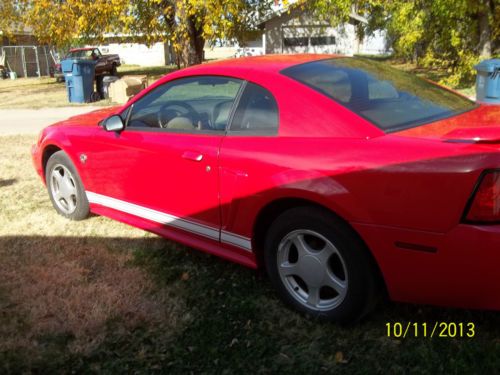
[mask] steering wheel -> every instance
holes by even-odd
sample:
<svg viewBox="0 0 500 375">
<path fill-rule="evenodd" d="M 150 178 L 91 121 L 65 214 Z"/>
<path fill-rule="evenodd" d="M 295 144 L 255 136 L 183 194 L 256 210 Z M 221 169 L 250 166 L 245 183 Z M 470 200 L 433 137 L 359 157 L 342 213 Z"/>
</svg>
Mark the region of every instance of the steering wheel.
<svg viewBox="0 0 500 375">
<path fill-rule="evenodd" d="M 191 105 L 181 101 L 173 101 L 169 101 L 161 106 L 158 112 L 158 123 L 161 128 L 166 128 L 169 121 L 176 117 L 185 117 L 189 118 L 195 127 L 199 120 L 199 115 L 195 109 Z M 177 109 L 174 108 L 177 107 Z"/>
</svg>

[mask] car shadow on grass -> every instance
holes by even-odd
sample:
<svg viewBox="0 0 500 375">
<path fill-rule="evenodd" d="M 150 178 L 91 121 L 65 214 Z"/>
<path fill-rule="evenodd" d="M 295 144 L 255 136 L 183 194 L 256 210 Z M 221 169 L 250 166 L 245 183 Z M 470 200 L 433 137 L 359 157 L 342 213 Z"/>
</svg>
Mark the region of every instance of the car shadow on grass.
<svg viewBox="0 0 500 375">
<path fill-rule="evenodd" d="M 500 317 L 498 313 L 428 307 L 385 302 L 372 314 L 355 325 L 344 327 L 307 318 L 290 310 L 279 301 L 266 278 L 259 273 L 159 238 L 0 236 L 0 258 L 2 262 L 0 273 L 0 369 L 4 373 L 34 372 L 45 373 L 73 372 L 82 373 L 90 372 L 247 373 L 320 373 L 324 372 L 355 373 L 409 372 L 420 373 L 491 373 L 500 366 Z M 449 322 L 475 323 L 475 337 L 415 337 L 411 334 L 406 338 L 388 337 L 386 323 Z"/>
</svg>

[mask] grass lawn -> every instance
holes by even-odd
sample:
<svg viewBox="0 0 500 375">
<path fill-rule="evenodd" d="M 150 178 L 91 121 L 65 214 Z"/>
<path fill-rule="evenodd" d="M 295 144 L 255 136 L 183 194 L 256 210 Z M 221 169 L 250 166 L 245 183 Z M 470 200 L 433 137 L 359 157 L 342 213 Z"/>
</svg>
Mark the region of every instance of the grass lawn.
<svg viewBox="0 0 500 375">
<path fill-rule="evenodd" d="M 450 74 L 444 69 L 418 68 L 415 63 L 405 62 L 390 55 L 355 55 L 357 56 L 370 59 L 381 62 L 387 63 L 400 70 L 406 71 L 428 80 L 439 82 L 446 77 Z M 449 87 L 452 89 L 474 100 L 475 100 L 476 94 L 475 84 L 463 84 L 458 87 Z"/>
<path fill-rule="evenodd" d="M 423 78 L 428 79 L 432 81 L 437 82 L 446 77 L 446 72 L 442 70 L 434 69 L 417 68 L 414 64 L 406 63 L 402 63 L 395 60 L 390 62 L 392 66 L 398 69 L 410 72 L 419 76 Z M 476 96 L 476 91 L 475 84 L 456 87 L 449 87 L 474 100 Z"/>
<path fill-rule="evenodd" d="M 102 100 L 98 102 L 83 104 L 68 103 L 65 85 L 65 82 L 58 83 L 55 78 L 45 77 L 40 78 L 21 78 L 14 80 L 0 80 L 0 109 L 7 109 L 24 108 L 35 109 L 49 107 L 100 105 L 106 106 L 114 104 L 107 100 Z M 118 68 L 118 76 L 139 74 L 142 75 L 147 75 L 149 84 L 151 84 L 162 76 L 175 69 L 171 66 L 147 67 L 141 67 L 134 65 L 125 65 Z"/>
<path fill-rule="evenodd" d="M 500 313 L 468 311 L 388 303 L 384 303 L 368 319 L 353 327 L 341 327 L 308 319 L 286 308 L 277 299 L 266 278 L 250 270 L 181 246 L 117 222 L 96 216 L 81 222 L 71 222 L 57 215 L 51 206 L 46 191 L 32 168 L 29 150 L 34 136 L 0 137 L 0 373 L 118 373 L 221 374 L 244 373 L 268 374 L 281 373 L 344 373 L 485 374 L 496 373 L 500 367 Z M 473 322 L 477 328 L 475 338 L 414 338 L 399 339 L 387 337 L 386 323 L 409 322 Z"/>
</svg>

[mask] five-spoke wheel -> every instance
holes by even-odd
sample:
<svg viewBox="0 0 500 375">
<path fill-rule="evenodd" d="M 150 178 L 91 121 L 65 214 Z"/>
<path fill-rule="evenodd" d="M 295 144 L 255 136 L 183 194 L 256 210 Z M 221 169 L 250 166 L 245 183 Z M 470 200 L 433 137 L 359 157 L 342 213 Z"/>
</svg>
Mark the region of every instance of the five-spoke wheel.
<svg viewBox="0 0 500 375">
<path fill-rule="evenodd" d="M 49 194 L 54 207 L 59 214 L 73 220 L 81 220 L 85 218 L 89 215 L 89 204 L 82 184 L 79 176 L 73 164 L 67 155 L 62 151 L 58 151 L 51 156 L 46 164 L 45 171 L 46 182 Z"/>
<path fill-rule="evenodd" d="M 311 230 L 294 230 L 284 237 L 279 246 L 277 254 L 278 260 L 278 268 L 281 280 L 291 295 L 299 302 L 319 311 L 325 310 L 327 311 L 339 305 L 344 300 L 348 286 L 348 280 L 346 267 L 341 255 L 335 246 L 321 234 Z"/>
<path fill-rule="evenodd" d="M 75 181 L 70 171 L 63 165 L 57 163 L 52 170 L 51 175 L 51 182 L 50 184 L 51 194 L 58 208 L 66 214 L 70 214 L 74 212 L 76 208 L 78 194 Z"/>
<path fill-rule="evenodd" d="M 272 224 L 267 234 L 264 257 L 266 268 L 272 282 L 283 300 L 299 310 L 313 316 L 340 322 L 356 321 L 375 305 L 379 284 L 374 262 L 364 244 L 347 224 L 327 210 L 312 206 L 292 208 L 280 215 Z"/>
</svg>

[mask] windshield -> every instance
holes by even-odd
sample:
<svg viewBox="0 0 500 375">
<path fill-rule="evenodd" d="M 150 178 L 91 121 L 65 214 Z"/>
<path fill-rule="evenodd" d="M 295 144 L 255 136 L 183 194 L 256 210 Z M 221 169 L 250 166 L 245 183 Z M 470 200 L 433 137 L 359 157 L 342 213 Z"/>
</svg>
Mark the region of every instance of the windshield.
<svg viewBox="0 0 500 375">
<path fill-rule="evenodd" d="M 329 97 L 359 115 L 365 118 L 384 131 L 389 132 L 410 128 L 455 115 L 475 108 L 475 103 L 461 96 L 422 79 L 412 74 L 395 69 L 385 64 L 362 58 L 336 58 L 307 63 L 290 67 L 282 71 L 283 74 L 303 83 Z"/>
</svg>

